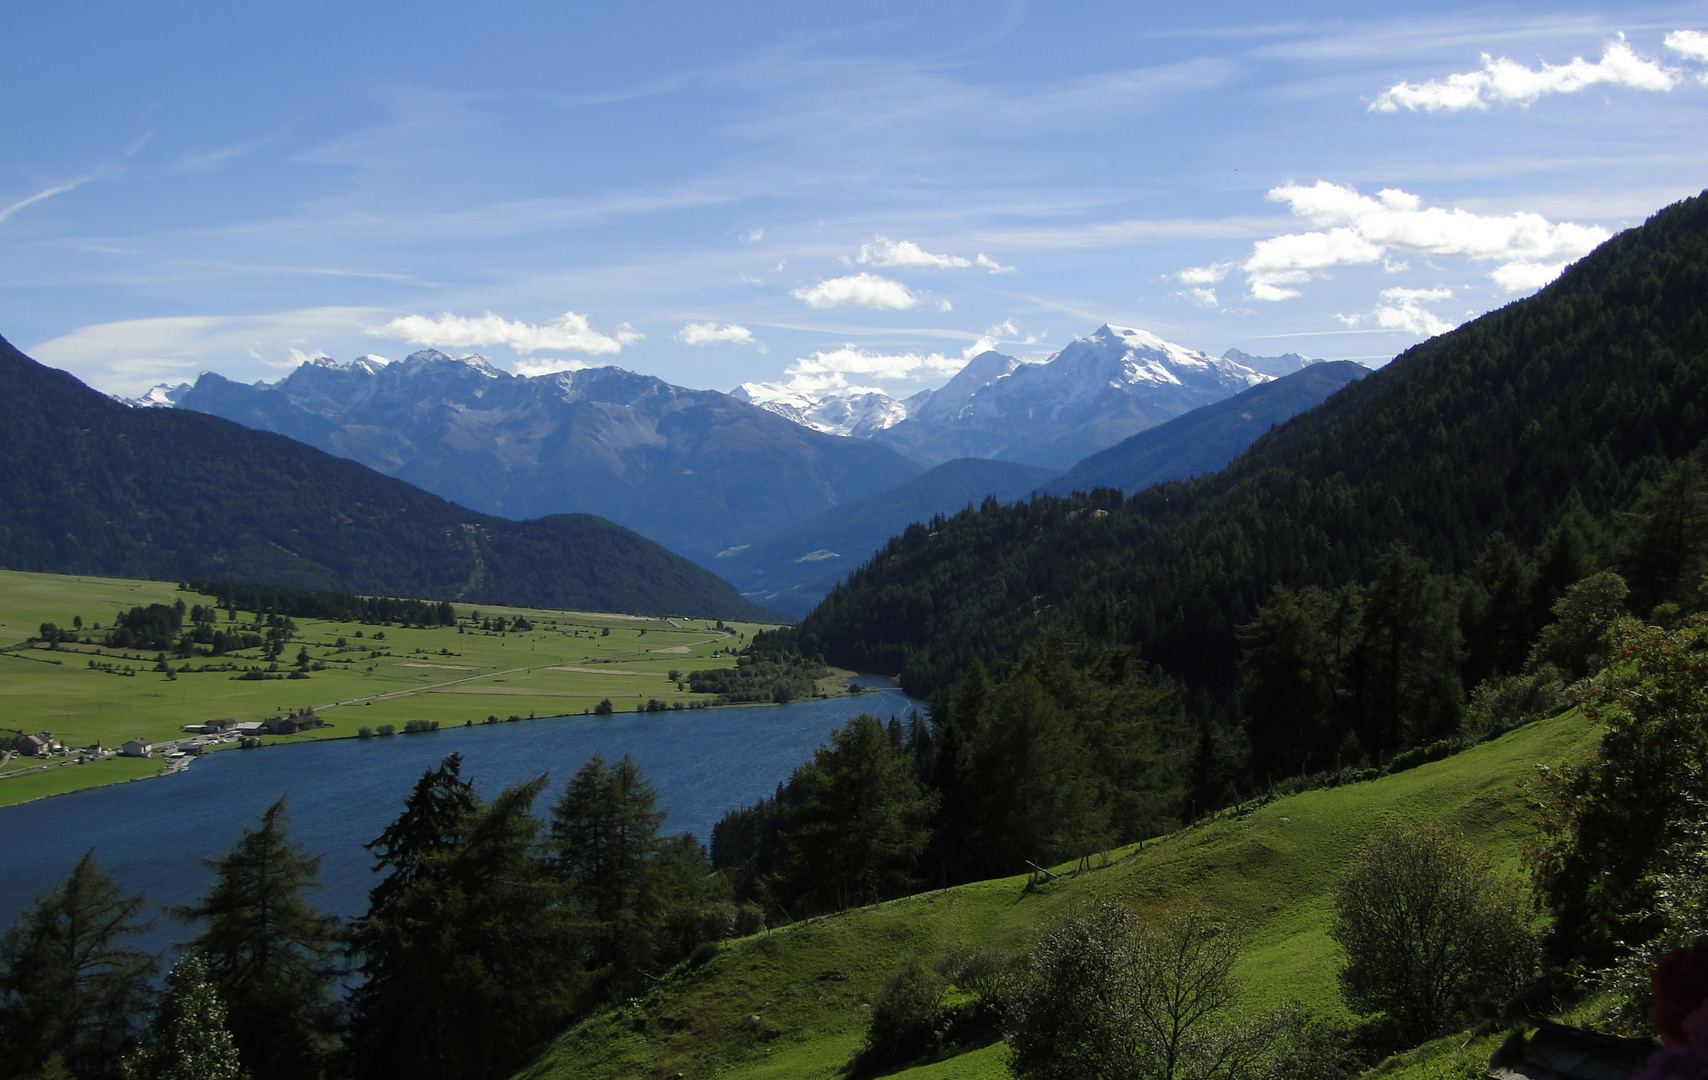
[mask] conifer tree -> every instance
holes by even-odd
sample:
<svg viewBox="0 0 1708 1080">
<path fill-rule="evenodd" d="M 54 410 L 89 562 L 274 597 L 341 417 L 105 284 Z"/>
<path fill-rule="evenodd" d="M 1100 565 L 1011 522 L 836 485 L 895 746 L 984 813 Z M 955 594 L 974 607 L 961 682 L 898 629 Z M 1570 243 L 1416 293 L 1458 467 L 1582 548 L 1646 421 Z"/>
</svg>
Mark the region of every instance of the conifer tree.
<svg viewBox="0 0 1708 1080">
<path fill-rule="evenodd" d="M 665 816 L 656 806 L 658 794 L 628 755 L 609 765 L 596 753 L 571 778 L 551 811 L 550 851 L 553 868 L 570 885 L 572 900 L 594 926 L 591 963 L 607 993 L 621 993 L 633 986 L 653 960 L 650 927 L 656 915 L 657 899 L 649 884 L 649 872 L 660 847 L 659 831 Z"/>
<path fill-rule="evenodd" d="M 480 1080 L 511 1075 L 570 1020 L 581 985 L 581 949 L 563 902 L 564 888 L 535 856 L 541 824 L 531 807 L 547 783 L 544 776 L 505 790 L 459 820 L 454 845 L 425 854 L 419 871 L 384 911 L 370 911 L 363 933 L 364 964 L 386 972 L 388 994 L 361 1002 L 351 1033 L 355 1071 L 361 1077 L 407 1076 L 421 1080 Z"/>
<path fill-rule="evenodd" d="M 258 1080 L 306 1080 L 321 1075 L 336 1046 L 331 986 L 340 936 L 336 921 L 312 907 L 305 894 L 317 889 L 320 859 L 290 839 L 285 796 L 263 811 L 258 828 L 246 827 L 230 854 L 205 863 L 217 876 L 211 889 L 200 902 L 172 909 L 179 919 L 206 924 L 191 945 L 206 957 L 211 981 L 228 1005 L 231 1026 L 246 1070 Z"/>
<path fill-rule="evenodd" d="M 0 1060 L 17 1075 L 48 1074 L 58 1067 L 83 1080 L 118 1076 L 121 1055 L 134 1040 L 134 1024 L 148 1001 L 148 980 L 156 964 L 151 956 L 125 944 L 123 940 L 148 929 L 149 923 L 139 918 L 145 902 L 141 895 L 126 896 L 115 878 L 101 871 L 91 849 L 76 862 L 65 884 L 38 898 L 7 932 L 0 947 Z"/>
<path fill-rule="evenodd" d="M 246 1076 L 240 1063 L 235 1041 L 227 1025 L 227 1010 L 210 977 L 205 959 L 193 951 L 173 967 L 167 978 L 167 992 L 154 1021 L 149 1044 L 125 1061 L 125 1080 L 243 1080 Z"/>
<path fill-rule="evenodd" d="M 900 895 L 913 883 L 915 866 L 929 839 L 928 827 L 937 798 L 918 789 L 911 761 L 893 747 L 881 722 L 864 713 L 831 734 L 831 743 L 816 750 L 813 760 L 801 767 L 790 782 L 800 800 L 785 809 L 790 835 L 785 867 L 792 893 L 819 910 L 832 910 Z"/>
</svg>

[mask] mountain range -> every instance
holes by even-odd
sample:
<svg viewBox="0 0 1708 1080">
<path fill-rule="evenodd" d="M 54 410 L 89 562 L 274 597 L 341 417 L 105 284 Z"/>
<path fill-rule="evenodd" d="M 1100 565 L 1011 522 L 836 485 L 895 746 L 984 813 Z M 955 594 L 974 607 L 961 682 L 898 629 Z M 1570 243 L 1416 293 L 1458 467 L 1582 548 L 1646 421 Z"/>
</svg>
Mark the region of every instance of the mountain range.
<svg viewBox="0 0 1708 1080">
<path fill-rule="evenodd" d="M 1106 324 L 1038 364 L 993 351 L 977 354 L 943 387 L 898 400 L 868 390 L 816 398 L 772 384 L 746 383 L 736 389 L 738 396 L 820 431 L 864 436 L 929 466 L 958 458 L 994 458 L 1060 470 L 1137 432 L 1309 364 L 1295 353 L 1283 358 L 1238 357 L 1270 362 L 1279 369 L 1273 374 L 1244 363 L 1232 352 L 1222 359 L 1175 344 L 1143 330 Z"/>
<path fill-rule="evenodd" d="M 284 435 L 360 463 L 482 512 L 516 519 L 566 512 L 597 513 L 706 566 L 722 551 L 757 541 L 818 512 L 910 479 L 924 469 L 894 451 L 866 440 L 826 435 L 715 391 L 689 390 L 611 366 L 531 377 L 506 373 L 480 359 L 424 350 L 398 363 L 311 361 L 274 384 L 241 384 L 207 372 L 175 405 Z"/>
<path fill-rule="evenodd" d="M 185 409 L 133 409 L 115 402 L 63 372 L 42 366 L 0 339 L 0 452 L 14 466 L 0 473 L 0 564 L 10 569 L 178 580 L 204 576 L 385 595 L 650 614 L 773 620 L 713 574 L 635 533 L 589 514 L 556 515 L 518 522 L 472 511 L 367 468 L 286 438 Z"/>
</svg>

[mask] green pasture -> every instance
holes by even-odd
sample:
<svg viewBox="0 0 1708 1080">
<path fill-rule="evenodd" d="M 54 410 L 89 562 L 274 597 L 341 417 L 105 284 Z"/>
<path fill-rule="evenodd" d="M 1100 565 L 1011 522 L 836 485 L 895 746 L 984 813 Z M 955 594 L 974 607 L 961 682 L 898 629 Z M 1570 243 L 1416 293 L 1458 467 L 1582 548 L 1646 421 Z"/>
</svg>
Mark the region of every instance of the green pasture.
<svg viewBox="0 0 1708 1080">
<path fill-rule="evenodd" d="M 180 737 L 182 726 L 224 716 L 244 723 L 313 707 L 330 727 L 293 737 L 266 737 L 267 742 L 354 736 L 359 728 L 435 719 L 442 727 L 511 716 L 580 714 L 608 697 L 618 712 L 632 712 L 652 699 L 683 704 L 707 699 L 679 689 L 668 673 L 734 665 L 729 650 L 738 649 L 761 626 L 694 619 L 665 619 L 506 607 L 455 605 L 459 618 L 525 615 L 535 628 L 528 632 L 491 633 L 466 627 L 422 629 L 297 619 L 298 633 L 280 659 L 278 675 L 290 672 L 300 648 L 326 667 L 304 679 L 240 680 L 230 671 L 195 671 L 205 666 L 230 663 L 245 667 L 262 663 L 258 650 L 167 661 L 178 672 L 174 679 L 156 669 L 156 653 L 107 649 L 97 644 L 120 610 L 183 599 L 187 606 L 210 601 L 166 583 L 0 571 L 0 727 L 29 732 L 48 731 L 67 746 L 117 746 L 135 736 L 157 741 Z M 0 769 L 0 805 L 131 777 L 150 770 L 150 762 L 100 762 L 54 770 L 50 781 L 16 761 Z M 90 644 L 63 644 L 57 649 L 24 646 L 45 621 L 67 628 L 81 615 Z M 238 612 L 236 625 L 254 621 L 254 613 Z M 96 670 L 90 661 L 116 669 Z"/>
<path fill-rule="evenodd" d="M 1283 798 L 1120 851 L 1091 871 L 1075 875 L 1071 864 L 1057 868 L 1063 879 L 1032 890 L 1023 877 L 972 884 L 812 920 L 726 945 L 718 956 L 695 971 L 678 970 L 639 1003 L 597 1015 L 564 1035 L 523 1076 L 532 1080 L 643 1076 L 803 1078 L 837 1077 L 863 1038 L 867 1006 L 888 976 L 913 956 L 929 964 L 956 945 L 992 946 L 1013 953 L 1077 907 L 1113 897 L 1152 912 L 1176 904 L 1201 903 L 1240 926 L 1248 943 L 1239 970 L 1248 1009 L 1263 1009 L 1294 1000 L 1322 1016 L 1345 1016 L 1336 983 L 1337 950 L 1326 934 L 1329 897 L 1350 856 L 1383 822 L 1395 816 L 1451 822 L 1506 869 L 1516 874 L 1520 850 L 1533 829 L 1532 787 L 1538 762 L 1557 766 L 1591 751 L 1599 730 L 1575 711 L 1513 732 L 1451 758 L 1374 781 Z M 1491 1047 L 1465 1044 L 1463 1035 L 1390 1064 L 1384 1074 L 1412 1077 L 1449 1076 Z M 994 1080 L 1005 1075 L 1003 1047 L 995 1046 L 897 1074 L 913 1080 Z"/>
</svg>

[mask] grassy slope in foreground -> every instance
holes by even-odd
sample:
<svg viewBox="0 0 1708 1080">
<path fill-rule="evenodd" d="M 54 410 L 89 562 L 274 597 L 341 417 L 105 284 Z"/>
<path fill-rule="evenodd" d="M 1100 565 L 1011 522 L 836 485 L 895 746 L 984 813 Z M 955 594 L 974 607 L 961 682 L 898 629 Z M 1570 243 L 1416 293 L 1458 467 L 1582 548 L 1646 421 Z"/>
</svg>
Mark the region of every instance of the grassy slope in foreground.
<svg viewBox="0 0 1708 1080">
<path fill-rule="evenodd" d="M 1575 759 L 1591 750 L 1600 731 L 1575 711 L 1528 726 L 1454 757 L 1377 781 L 1297 795 L 1113 854 L 1112 865 L 1029 894 L 1023 877 L 988 881 L 818 919 L 730 944 L 699 971 L 673 973 L 639 1005 L 595 1016 L 561 1037 L 522 1078 L 556 1080 L 652 1076 L 779 1078 L 837 1077 L 863 1037 L 867 1005 L 891 972 L 914 956 L 929 964 L 954 945 L 985 945 L 1015 952 L 1079 904 L 1113 896 L 1145 909 L 1195 898 L 1246 925 L 1250 940 L 1240 967 L 1248 1007 L 1261 1009 L 1295 999 L 1319 1014 L 1344 1013 L 1336 984 L 1337 950 L 1326 934 L 1330 892 L 1351 853 L 1386 819 L 1395 815 L 1446 821 L 1460 827 L 1506 871 L 1517 873 L 1519 852 L 1533 825 L 1527 790 L 1514 783 L 1534 778 L 1534 765 Z M 998 1046 L 900 1074 L 918 1080 L 1005 1077 L 1004 1050 Z"/>
<path fill-rule="evenodd" d="M 733 666 L 734 658 L 711 654 L 742 644 L 761 624 L 727 623 L 728 636 L 704 619 L 663 619 L 457 604 L 458 617 L 526 614 L 535 630 L 497 634 L 296 619 L 299 630 L 279 662 L 283 673 L 302 647 L 327 667 L 301 680 L 242 681 L 228 671 L 188 672 L 171 680 L 155 670 L 154 651 L 76 644 L 54 650 L 17 648 L 46 621 L 68 628 L 74 616 L 109 627 L 117 611 L 182 598 L 187 605 L 212 603 L 208 597 L 179 591 L 175 583 L 0 571 L 0 727 L 52 733 L 68 746 L 118 746 L 134 736 L 156 741 L 180 737 L 182 725 L 225 716 L 245 723 L 312 706 L 331 726 L 294 736 L 265 736 L 265 743 L 354 736 L 360 726 L 394 725 L 400 732 L 409 719 L 437 720 L 444 728 L 497 716 L 582 714 L 607 697 L 621 713 L 653 699 L 686 705 L 708 699 L 679 690 L 668 672 Z M 116 759 L 40 770 L 19 760 L 0 768 L 0 807 L 47 795 L 154 774 L 160 761 Z M 258 650 L 248 649 L 221 657 L 197 656 L 188 661 L 192 668 L 224 664 L 265 667 Z M 137 672 L 127 677 L 89 668 L 90 660 Z"/>
</svg>

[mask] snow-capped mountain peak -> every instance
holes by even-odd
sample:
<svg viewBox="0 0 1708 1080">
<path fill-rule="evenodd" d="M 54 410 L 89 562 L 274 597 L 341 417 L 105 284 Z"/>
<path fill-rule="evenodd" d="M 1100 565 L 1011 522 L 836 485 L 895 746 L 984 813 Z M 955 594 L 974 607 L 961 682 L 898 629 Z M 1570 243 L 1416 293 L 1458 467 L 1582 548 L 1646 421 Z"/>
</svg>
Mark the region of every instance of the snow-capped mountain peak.
<svg viewBox="0 0 1708 1080">
<path fill-rule="evenodd" d="M 845 436 L 866 437 L 906 419 L 909 411 L 907 402 L 897 400 L 879 390 L 858 388 L 838 394 L 819 397 L 804 393 L 778 383 L 746 382 L 731 390 L 731 396 L 759 407 L 816 431 Z"/>
<path fill-rule="evenodd" d="M 186 382 L 175 385 L 164 383 L 157 384 L 135 398 L 127 398 L 117 394 L 111 395 L 113 399 L 128 406 L 142 408 L 168 408 L 175 407 L 178 401 L 192 389 L 192 384 Z"/>
</svg>

